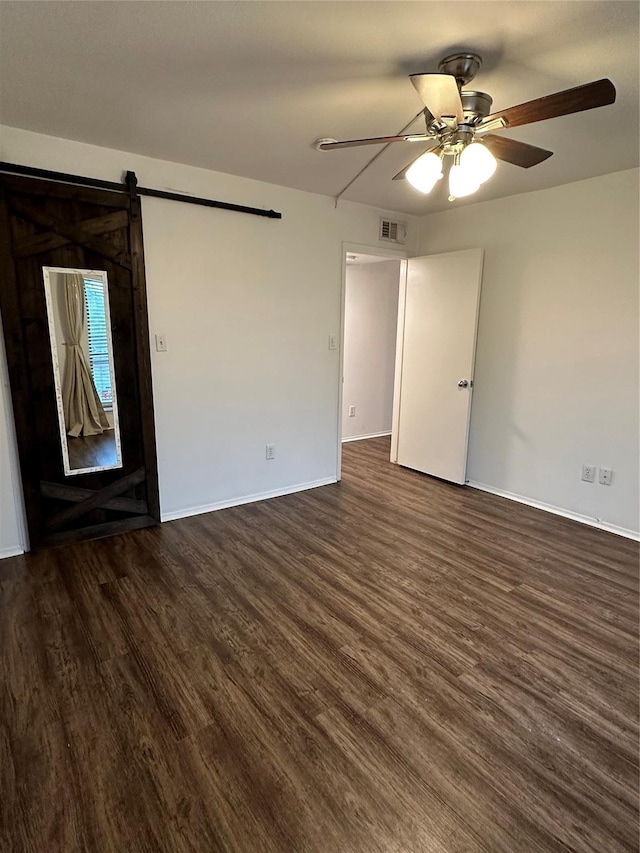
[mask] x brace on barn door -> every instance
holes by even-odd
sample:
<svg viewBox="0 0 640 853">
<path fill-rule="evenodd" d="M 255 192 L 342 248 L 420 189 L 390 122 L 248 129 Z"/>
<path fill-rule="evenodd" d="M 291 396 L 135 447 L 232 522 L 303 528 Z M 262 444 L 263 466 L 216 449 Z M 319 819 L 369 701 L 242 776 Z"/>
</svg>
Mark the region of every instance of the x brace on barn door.
<svg viewBox="0 0 640 853">
<path fill-rule="evenodd" d="M 235 204 L 160 190 L 142 187 L 137 187 L 137 181 L 133 172 L 127 172 L 127 178 L 124 184 L 30 167 L 0 161 L 0 172 L 24 176 L 44 179 L 119 192 L 129 192 L 132 178 L 138 195 L 175 201 L 237 212 L 250 214 L 273 219 L 282 219 L 282 213 L 276 211 Z"/>
<path fill-rule="evenodd" d="M 65 222 L 57 216 L 44 214 L 40 211 L 36 201 L 15 199 L 13 209 L 34 224 L 52 230 L 20 241 L 17 246 L 18 256 L 24 258 L 53 248 L 57 248 L 69 243 L 76 243 L 82 245 L 104 258 L 117 264 L 131 271 L 131 260 L 128 252 L 118 251 L 109 243 L 97 235 L 126 226 L 128 219 L 127 211 L 124 211 L 74 223 Z"/>
<path fill-rule="evenodd" d="M 49 531 L 54 531 L 60 528 L 66 523 L 76 519 L 96 508 L 104 508 L 111 500 L 145 479 L 145 471 L 142 467 L 97 491 L 86 490 L 87 496 L 77 503 L 77 496 L 71 493 L 79 490 L 63 486 L 56 488 L 54 484 L 41 483 L 41 491 L 43 495 L 73 502 L 73 506 L 65 509 L 52 516 L 47 520 L 46 527 Z M 145 502 L 132 501 L 130 503 L 141 504 L 143 513 L 147 511 Z"/>
</svg>

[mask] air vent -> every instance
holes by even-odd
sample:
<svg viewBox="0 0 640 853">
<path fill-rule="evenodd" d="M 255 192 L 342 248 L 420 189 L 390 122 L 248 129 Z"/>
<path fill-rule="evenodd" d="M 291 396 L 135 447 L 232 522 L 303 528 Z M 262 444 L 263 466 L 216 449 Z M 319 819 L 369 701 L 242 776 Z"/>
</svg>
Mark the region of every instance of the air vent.
<svg viewBox="0 0 640 853">
<path fill-rule="evenodd" d="M 393 221 L 381 217 L 380 222 L 380 230 L 379 239 L 382 241 L 405 244 L 406 239 L 406 222 Z"/>
</svg>

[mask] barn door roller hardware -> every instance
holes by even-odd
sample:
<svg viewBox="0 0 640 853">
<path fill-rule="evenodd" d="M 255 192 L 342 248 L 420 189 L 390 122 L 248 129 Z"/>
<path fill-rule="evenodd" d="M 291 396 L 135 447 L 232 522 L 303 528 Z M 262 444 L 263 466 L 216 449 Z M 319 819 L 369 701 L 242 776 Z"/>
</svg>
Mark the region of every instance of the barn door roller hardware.
<svg viewBox="0 0 640 853">
<path fill-rule="evenodd" d="M 58 182 L 102 189 L 129 194 L 132 180 L 129 176 L 135 181 L 135 174 L 127 171 L 127 181 L 123 184 L 36 168 L 4 162 L 0 162 L 0 172 L 36 178 L 42 178 Z M 165 191 L 136 186 L 137 195 L 157 198 L 243 213 L 274 219 L 282 219 L 282 214 L 274 210 L 268 210 Z"/>
</svg>

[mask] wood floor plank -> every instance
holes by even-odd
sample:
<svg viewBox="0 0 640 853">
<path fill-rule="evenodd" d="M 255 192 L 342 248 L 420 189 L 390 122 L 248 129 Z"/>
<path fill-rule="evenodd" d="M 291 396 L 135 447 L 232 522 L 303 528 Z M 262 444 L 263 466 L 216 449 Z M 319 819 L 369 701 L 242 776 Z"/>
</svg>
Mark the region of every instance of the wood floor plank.
<svg viewBox="0 0 640 853">
<path fill-rule="evenodd" d="M 638 853 L 638 544 L 495 496 L 451 485 L 388 463 L 389 439 L 373 439 L 344 446 L 342 483 L 0 563 L 0 848 L 18 853 L 372 853 Z"/>
</svg>

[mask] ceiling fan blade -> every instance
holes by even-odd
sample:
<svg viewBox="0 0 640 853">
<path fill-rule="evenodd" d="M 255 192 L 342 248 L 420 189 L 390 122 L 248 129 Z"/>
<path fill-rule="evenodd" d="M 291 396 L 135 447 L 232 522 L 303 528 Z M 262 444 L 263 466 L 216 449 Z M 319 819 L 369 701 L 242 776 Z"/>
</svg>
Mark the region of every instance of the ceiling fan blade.
<svg viewBox="0 0 640 853">
<path fill-rule="evenodd" d="M 435 138 L 427 134 L 410 134 L 408 135 L 400 135 L 384 137 L 369 138 L 330 142 L 321 142 L 317 144 L 318 150 L 331 150 L 375 144 L 388 144 L 396 142 L 422 142 Z"/>
<path fill-rule="evenodd" d="M 456 80 L 453 76 L 448 74 L 436 73 L 432 74 L 410 74 L 410 79 L 423 102 L 434 117 L 439 120 L 443 118 L 455 117 L 461 123 L 464 117 L 462 104 Z"/>
<path fill-rule="evenodd" d="M 525 168 L 529 168 L 542 162 L 552 156 L 553 152 L 512 139 L 490 134 L 483 136 L 482 142 L 497 159 Z"/>
<path fill-rule="evenodd" d="M 410 167 L 424 154 L 428 151 L 438 147 L 437 145 L 426 149 L 423 151 L 400 171 L 392 178 L 393 181 L 402 180 L 406 178 L 406 174 Z"/>
<path fill-rule="evenodd" d="M 508 127 L 514 127 L 595 108 L 607 105 L 616 101 L 616 90 L 611 81 L 606 78 L 539 98 L 492 114 L 486 117 L 477 127 L 482 128 L 483 124 L 500 117 L 506 120 Z"/>
</svg>

